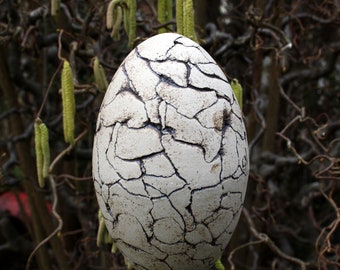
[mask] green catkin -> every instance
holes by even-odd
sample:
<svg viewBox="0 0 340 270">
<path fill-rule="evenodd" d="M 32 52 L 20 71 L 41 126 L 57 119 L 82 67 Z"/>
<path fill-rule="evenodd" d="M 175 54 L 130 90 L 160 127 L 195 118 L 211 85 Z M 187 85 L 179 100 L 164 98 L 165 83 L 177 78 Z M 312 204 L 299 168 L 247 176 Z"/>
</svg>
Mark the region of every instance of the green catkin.
<svg viewBox="0 0 340 270">
<path fill-rule="evenodd" d="M 233 79 L 231 82 L 231 86 L 237 100 L 242 111 L 243 103 L 243 90 L 241 85 L 237 79 Z"/>
<path fill-rule="evenodd" d="M 112 244 L 113 243 L 113 239 L 112 238 L 107 230 L 105 230 L 104 241 L 105 244 Z"/>
<path fill-rule="evenodd" d="M 70 143 L 72 146 L 74 143 L 74 133 L 75 125 L 74 121 L 75 115 L 75 104 L 74 87 L 72 70 L 68 61 L 64 60 L 61 78 L 62 97 L 63 109 L 63 120 L 64 138 L 65 142 Z"/>
<path fill-rule="evenodd" d="M 129 26 L 129 11 L 127 7 L 126 8 L 127 3 L 124 8 L 123 11 L 124 9 L 123 22 L 124 29 L 128 36 Z"/>
<path fill-rule="evenodd" d="M 36 164 L 37 173 L 39 186 L 44 186 L 43 168 L 43 164 L 44 160 L 43 153 L 41 145 L 41 138 L 40 121 L 41 120 L 37 119 L 34 124 L 34 132 L 35 144 Z"/>
<path fill-rule="evenodd" d="M 157 7 L 158 21 L 160 24 L 164 24 L 166 22 L 167 18 L 166 14 L 167 10 L 167 0 L 158 0 Z M 163 33 L 167 32 L 167 31 L 165 27 L 161 27 L 160 29 L 159 27 L 158 34 Z"/>
<path fill-rule="evenodd" d="M 185 0 L 176 0 L 176 17 L 177 33 L 182 35 L 184 34 L 184 30 L 183 13 L 183 1 Z"/>
<path fill-rule="evenodd" d="M 222 259 L 218 259 L 215 263 L 215 266 L 216 270 L 225 270 L 225 268 L 222 263 L 221 260 Z"/>
<path fill-rule="evenodd" d="M 195 25 L 194 20 L 194 14 L 193 1 L 191 0 L 184 0 L 183 19 L 184 23 L 183 24 L 183 31 L 185 36 L 191 39 L 196 42 L 198 41 L 197 37 L 196 37 L 194 25 Z"/>
<path fill-rule="evenodd" d="M 111 1 L 108 6 L 106 10 L 106 28 L 110 30 L 111 29 L 113 24 L 114 10 L 115 5 L 114 2 L 116 1 Z"/>
<path fill-rule="evenodd" d="M 137 4 L 136 0 L 112 0 L 108 6 L 106 14 L 106 25 L 107 29 L 112 29 L 111 33 L 111 37 L 115 40 L 119 40 L 120 38 L 119 31 L 120 25 L 123 19 L 124 30 L 127 34 L 128 38 L 128 46 L 132 49 L 136 36 L 136 20 Z"/>
<path fill-rule="evenodd" d="M 133 265 L 124 258 L 125 262 L 125 263 L 127 270 L 132 270 L 133 269 Z"/>
<path fill-rule="evenodd" d="M 48 130 L 45 124 L 43 123 L 42 123 L 38 126 L 40 126 L 41 142 L 41 147 L 43 155 L 43 167 L 42 171 L 43 175 L 43 178 L 45 178 L 49 175 L 50 157 L 49 137 Z M 40 186 L 43 187 L 43 185 Z"/>
<path fill-rule="evenodd" d="M 115 41 L 119 41 L 120 39 L 120 34 L 119 32 L 121 23 L 122 23 L 123 18 L 123 14 L 122 7 L 119 6 L 118 5 L 114 11 L 114 19 L 111 32 L 111 36 Z"/>
<path fill-rule="evenodd" d="M 60 6 L 61 0 L 51 0 L 51 16 L 56 16 L 60 9 Z"/>
<path fill-rule="evenodd" d="M 115 18 L 114 14 L 115 16 L 114 10 L 115 12 L 116 6 L 122 1 L 120 0 L 112 0 L 109 4 L 107 8 L 106 15 L 106 28 L 111 30 L 114 24 Z"/>
<path fill-rule="evenodd" d="M 115 243 L 113 241 L 111 248 L 111 252 L 112 254 L 116 253 L 117 249 L 117 247 Z"/>
<path fill-rule="evenodd" d="M 95 81 L 100 92 L 103 93 L 105 92 L 108 87 L 108 83 L 104 70 L 102 66 L 99 62 L 98 57 L 96 57 L 94 58 L 93 69 L 95 80 Z"/>
<path fill-rule="evenodd" d="M 97 234 L 97 240 L 96 238 L 97 247 L 100 247 L 105 241 L 104 242 L 106 230 L 104 219 L 101 211 L 99 209 L 98 214 L 98 220 L 99 224 Z"/>
<path fill-rule="evenodd" d="M 158 11 L 158 20 L 160 24 L 163 24 L 172 20 L 173 18 L 173 13 L 172 8 L 173 8 L 172 4 L 172 0 L 159 0 L 157 5 Z M 163 33 L 167 32 L 167 28 L 165 27 L 161 27 L 160 29 L 159 27 L 158 33 Z M 172 26 L 168 26 L 169 29 L 172 30 Z"/>
<path fill-rule="evenodd" d="M 35 148 L 36 156 L 36 166 L 37 170 L 38 180 L 39 187 L 43 188 L 45 184 L 45 183 L 44 179 L 49 175 L 50 157 L 49 138 L 48 134 L 48 130 L 45 124 L 38 118 L 35 122 L 34 125 Z"/>
<path fill-rule="evenodd" d="M 166 0 L 166 15 L 167 15 L 166 17 L 167 21 L 172 21 L 173 19 L 173 1 L 171 0 Z M 169 25 L 170 30 L 173 30 L 172 24 L 170 27 Z"/>
<path fill-rule="evenodd" d="M 128 39 L 128 45 L 131 49 L 133 46 L 133 44 L 136 38 L 136 17 L 137 5 L 136 0 L 126 0 L 127 4 L 127 12 L 126 16 L 128 21 L 127 29 Z"/>
<path fill-rule="evenodd" d="M 98 213 L 98 222 L 99 224 L 97 233 L 97 237 L 96 242 L 98 247 L 99 247 L 103 244 L 111 244 L 111 253 L 115 253 L 117 249 L 117 248 L 110 235 L 106 228 L 103 215 L 102 214 L 101 210 L 99 210 Z"/>
</svg>

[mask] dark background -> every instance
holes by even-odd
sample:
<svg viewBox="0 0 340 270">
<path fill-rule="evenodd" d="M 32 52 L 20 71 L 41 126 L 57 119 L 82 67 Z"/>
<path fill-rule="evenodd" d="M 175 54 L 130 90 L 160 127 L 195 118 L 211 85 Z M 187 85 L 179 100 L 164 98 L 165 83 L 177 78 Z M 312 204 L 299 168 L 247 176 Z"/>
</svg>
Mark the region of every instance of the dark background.
<svg viewBox="0 0 340 270">
<path fill-rule="evenodd" d="M 243 109 L 249 137 L 251 168 L 245 208 L 238 227 L 222 259 L 227 269 L 340 269 L 340 263 L 340 86 L 340 22 L 339 18 L 340 2 L 335 0 L 295 1 L 290 0 L 216 1 L 195 1 L 196 29 L 201 44 L 215 59 L 230 79 L 237 78 L 244 87 Z M 24 269 L 29 256 L 35 247 L 50 235 L 49 241 L 38 249 L 31 261 L 31 269 L 125 269 L 123 257 L 118 253 L 110 254 L 110 246 L 96 247 L 97 215 L 98 206 L 95 197 L 91 175 L 91 155 L 96 116 L 103 96 L 95 86 L 91 60 L 97 55 L 109 80 L 129 51 L 126 33 L 122 27 L 120 40 L 113 40 L 105 26 L 105 13 L 109 1 L 62 1 L 60 13 L 53 18 L 50 13 L 50 1 L 38 1 L 0 0 L 0 249 L 1 269 Z M 61 61 L 58 57 L 58 47 L 63 57 L 70 60 L 76 83 L 76 136 L 80 136 L 75 147 L 68 152 L 63 139 L 60 88 Z M 36 179 L 33 128 L 33 123 L 42 105 L 41 118 L 49 128 L 52 161 L 60 154 L 51 174 L 56 185 L 54 190 L 48 181 L 45 188 L 39 188 Z M 136 45 L 144 39 L 157 33 L 158 29 L 156 1 L 138 0 Z M 58 202 L 56 209 L 52 210 L 53 190 L 57 192 Z M 61 233 L 52 233 L 63 222 Z M 59 29 L 64 29 L 61 38 Z M 173 20 L 168 26 L 175 25 Z"/>
</svg>

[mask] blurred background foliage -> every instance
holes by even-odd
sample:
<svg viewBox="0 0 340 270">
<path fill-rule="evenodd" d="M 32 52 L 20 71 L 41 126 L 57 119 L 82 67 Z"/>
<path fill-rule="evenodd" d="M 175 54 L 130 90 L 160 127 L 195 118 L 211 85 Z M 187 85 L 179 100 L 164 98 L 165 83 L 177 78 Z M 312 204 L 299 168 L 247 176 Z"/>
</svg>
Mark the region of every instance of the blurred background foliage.
<svg viewBox="0 0 340 270">
<path fill-rule="evenodd" d="M 340 3 L 336 0 L 269 0 L 238 1 L 234 0 L 195 0 L 194 4 L 195 28 L 197 39 L 225 71 L 229 79 L 237 78 L 243 86 L 243 108 L 249 137 L 251 169 L 245 207 L 238 227 L 222 259 L 226 269 L 340 269 L 340 67 Z M 97 56 L 109 81 L 129 51 L 143 40 L 162 31 L 174 31 L 177 20 L 157 19 L 157 0 L 138 0 L 135 15 L 136 25 L 134 37 L 121 24 L 112 38 L 112 31 L 106 28 L 106 12 L 110 1 L 61 1 L 59 10 L 52 16 L 50 1 L 28 0 L 0 0 L 0 6 L 0 219 L 0 250 L 1 268 L 9 269 L 127 269 L 120 253 L 110 254 L 110 246 L 96 247 L 97 217 L 98 206 L 95 197 L 91 175 L 91 156 L 96 117 L 103 96 L 94 80 L 93 59 Z M 60 80 L 62 63 L 60 56 L 70 62 L 74 77 L 76 106 L 75 147 L 69 147 L 63 140 Z M 34 121 L 38 115 L 48 127 L 52 161 L 51 182 L 47 178 L 45 188 L 38 187 L 34 149 Z"/>
</svg>

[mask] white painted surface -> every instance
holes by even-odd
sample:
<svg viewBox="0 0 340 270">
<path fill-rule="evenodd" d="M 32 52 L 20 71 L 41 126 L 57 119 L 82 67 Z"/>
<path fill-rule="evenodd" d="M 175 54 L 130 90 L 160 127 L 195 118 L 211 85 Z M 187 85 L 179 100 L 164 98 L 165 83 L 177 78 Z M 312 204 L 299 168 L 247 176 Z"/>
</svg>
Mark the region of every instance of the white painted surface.
<svg viewBox="0 0 340 270">
<path fill-rule="evenodd" d="M 245 129 L 240 109 L 224 74 L 208 53 L 196 43 L 180 35 L 167 33 L 155 36 L 142 43 L 128 55 L 112 79 L 99 112 L 93 151 L 93 173 L 99 206 L 104 215 L 107 227 L 118 247 L 129 262 L 137 269 L 164 270 L 209 269 L 222 254 L 238 221 L 244 199 L 248 176 L 248 148 Z"/>
</svg>

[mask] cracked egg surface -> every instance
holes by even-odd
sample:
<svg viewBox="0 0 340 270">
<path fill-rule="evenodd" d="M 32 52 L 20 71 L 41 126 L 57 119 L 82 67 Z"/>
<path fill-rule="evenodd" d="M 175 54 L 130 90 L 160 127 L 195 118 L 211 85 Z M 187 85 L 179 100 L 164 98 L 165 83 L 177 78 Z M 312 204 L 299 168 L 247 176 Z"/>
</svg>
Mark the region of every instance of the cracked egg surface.
<svg viewBox="0 0 340 270">
<path fill-rule="evenodd" d="M 205 270 L 209 269 L 222 254 L 234 230 L 239 218 L 244 199 L 248 176 L 248 147 L 245 129 L 240 108 L 225 75 L 212 58 L 201 46 L 189 39 L 177 34 L 167 33 L 149 38 L 134 49 L 125 59 L 113 77 L 103 101 L 98 117 L 93 152 L 93 176 L 97 198 L 108 230 L 117 246 L 125 257 L 136 269 L 161 270 Z"/>
</svg>

